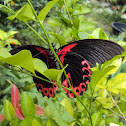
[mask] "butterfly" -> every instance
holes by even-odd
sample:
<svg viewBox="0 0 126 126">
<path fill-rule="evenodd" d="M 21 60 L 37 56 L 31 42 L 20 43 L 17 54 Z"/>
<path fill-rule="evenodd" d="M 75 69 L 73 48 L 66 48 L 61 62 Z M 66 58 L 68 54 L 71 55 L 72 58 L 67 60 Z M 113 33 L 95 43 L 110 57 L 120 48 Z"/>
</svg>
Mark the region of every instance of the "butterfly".
<svg viewBox="0 0 126 126">
<path fill-rule="evenodd" d="M 124 52 L 124 48 L 119 45 L 116 43 L 111 41 L 99 39 L 84 39 L 86 40 L 81 40 L 69 43 L 70 44 L 65 45 L 58 49 L 58 53 L 57 54 L 64 68 L 68 63 L 68 66 L 65 70 L 70 81 L 73 89 L 77 95 L 83 95 L 83 92 L 87 90 L 88 84 L 90 82 L 91 78 L 91 68 L 95 67 L 96 65 L 96 63 L 103 64 L 104 62 L 109 60 L 113 58 L 114 56 L 119 55 L 122 53 L 120 52 Z M 24 45 L 19 47 L 18 47 L 10 51 L 11 54 L 13 55 L 17 53 L 22 50 L 29 50 L 34 58 L 37 58 L 45 62 L 48 68 L 53 68 L 57 69 L 57 63 L 54 57 L 50 51 L 49 49 L 46 49 L 42 47 L 34 45 Z M 49 83 L 34 77 L 33 78 L 37 88 L 37 90 L 41 92 L 43 96 L 52 97 L 54 97 L 58 88 L 58 86 L 54 84 Z M 62 86 L 69 88 L 68 80 L 66 78 L 64 74 L 63 74 L 61 78 Z M 71 98 L 75 97 L 73 96 L 75 95 L 68 90 L 64 88 L 64 90 L 67 96 Z M 36 74 L 41 77 L 47 79 L 45 76 L 37 72 Z"/>
</svg>

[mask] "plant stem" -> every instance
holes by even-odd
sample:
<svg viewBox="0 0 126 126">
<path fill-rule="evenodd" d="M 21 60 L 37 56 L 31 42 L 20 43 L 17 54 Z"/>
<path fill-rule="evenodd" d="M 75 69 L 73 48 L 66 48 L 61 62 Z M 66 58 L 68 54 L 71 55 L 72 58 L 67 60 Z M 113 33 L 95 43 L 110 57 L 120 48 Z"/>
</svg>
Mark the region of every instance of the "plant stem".
<svg viewBox="0 0 126 126">
<path fill-rule="evenodd" d="M 23 22 L 36 34 L 47 46 L 49 44 L 36 32 L 27 22 Z"/>
<path fill-rule="evenodd" d="M 72 26 L 73 26 L 73 22 L 71 18 L 70 14 L 67 8 L 67 6 L 65 0 L 63 0 L 65 7 L 67 12 Z"/>
<path fill-rule="evenodd" d="M 110 91 L 107 90 L 109 94 L 112 101 L 117 108 L 119 112 L 122 116 L 125 121 L 126 121 L 126 117 L 125 116 L 120 109 L 116 102 L 115 102 L 113 97 Z"/>
<path fill-rule="evenodd" d="M 31 0 L 27 0 L 33 11 L 37 20 L 44 32 L 49 43 L 49 38 L 43 26 L 43 25 L 38 18 L 37 14 L 32 5 L 30 1 Z"/>
<path fill-rule="evenodd" d="M 73 89 L 72 92 L 80 102 L 83 106 L 87 112 L 89 116 L 89 118 L 91 122 L 91 126 L 93 126 L 91 115 L 90 111 L 87 109 L 83 102 L 80 98 L 74 91 Z"/>
<path fill-rule="evenodd" d="M 61 62 L 60 61 L 60 60 L 52 46 L 50 40 L 49 42 L 49 38 L 43 26 L 39 20 L 37 15 L 32 5 L 29 0 L 28 1 L 29 3 L 32 8 L 33 11 L 38 21 L 38 22 L 42 28 L 47 38 L 49 43 L 48 44 L 48 45 L 50 49 L 53 53 L 59 64 L 62 69 L 63 69 L 63 66 Z M 93 125 L 90 112 L 88 110 L 85 105 L 84 105 L 82 101 L 79 97 L 74 91 L 72 88 L 72 86 L 69 79 L 65 70 L 64 71 L 65 76 L 68 81 L 69 86 L 71 91 L 76 97 L 84 107 L 88 114 L 91 122 L 91 126 L 93 126 Z M 66 6 L 65 0 L 64 1 L 64 3 L 68 14 L 72 25 L 73 25 L 73 23 L 70 16 L 69 12 Z M 34 34 L 35 32 L 38 36 L 38 33 L 34 31 Z"/>
</svg>

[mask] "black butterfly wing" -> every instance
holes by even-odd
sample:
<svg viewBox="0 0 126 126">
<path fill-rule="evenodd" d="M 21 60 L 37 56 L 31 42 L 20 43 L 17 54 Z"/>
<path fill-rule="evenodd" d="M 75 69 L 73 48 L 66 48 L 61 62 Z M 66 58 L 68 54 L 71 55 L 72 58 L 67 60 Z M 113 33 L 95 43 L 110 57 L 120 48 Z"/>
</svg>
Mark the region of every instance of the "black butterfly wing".
<svg viewBox="0 0 126 126">
<path fill-rule="evenodd" d="M 50 68 L 55 68 L 56 66 L 55 67 L 55 63 L 51 57 L 49 51 L 46 49 L 38 46 L 32 45 L 23 45 L 25 46 L 21 46 L 14 49 L 9 52 L 13 55 L 17 53 L 22 50 L 29 50 L 31 52 L 32 56 L 32 57 L 37 58 L 41 60 L 46 63 L 47 67 Z M 36 85 L 38 91 L 40 91 L 43 95 L 44 96 L 50 97 L 54 97 L 57 89 L 58 87 L 55 85 L 44 81 L 37 78 L 33 77 L 33 79 Z M 45 76 L 37 72 L 36 73 L 37 75 L 43 78 L 48 79 Z"/>
<path fill-rule="evenodd" d="M 67 69 L 66 67 L 66 72 L 69 79 L 71 83 L 73 88 L 77 95 L 82 95 L 85 90 L 87 90 L 87 86 L 90 81 L 91 72 L 90 68 L 91 66 L 91 68 L 96 66 L 96 62 L 101 64 L 108 60 L 112 59 L 115 55 L 117 55 L 121 54 L 124 50 L 121 46 L 113 42 L 107 40 L 93 39 L 88 39 L 84 40 L 81 40 L 73 42 L 60 48 L 60 50 L 58 53 L 58 55 L 64 67 L 67 63 L 68 65 Z M 62 85 L 66 87 L 69 87 L 67 80 L 66 81 L 65 77 L 63 73 L 62 80 Z M 69 97 L 74 97 L 74 95 L 69 91 L 65 89 L 64 89 L 66 93 Z"/>
</svg>

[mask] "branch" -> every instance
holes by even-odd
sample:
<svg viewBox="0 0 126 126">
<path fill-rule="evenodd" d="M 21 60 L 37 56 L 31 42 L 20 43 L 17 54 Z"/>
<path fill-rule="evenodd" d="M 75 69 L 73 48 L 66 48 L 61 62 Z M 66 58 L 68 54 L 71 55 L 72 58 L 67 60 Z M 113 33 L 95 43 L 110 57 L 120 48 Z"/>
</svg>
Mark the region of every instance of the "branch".
<svg viewBox="0 0 126 126">
<path fill-rule="evenodd" d="M 114 100 L 113 96 L 112 96 L 111 92 L 110 92 L 107 90 L 109 94 L 112 101 L 117 108 L 120 114 L 122 115 L 121 118 L 122 118 L 126 121 L 125 115 L 124 115 L 117 104 Z M 114 111 L 114 113 L 115 113 L 115 112 Z M 119 115 L 118 116 L 120 117 Z"/>
</svg>

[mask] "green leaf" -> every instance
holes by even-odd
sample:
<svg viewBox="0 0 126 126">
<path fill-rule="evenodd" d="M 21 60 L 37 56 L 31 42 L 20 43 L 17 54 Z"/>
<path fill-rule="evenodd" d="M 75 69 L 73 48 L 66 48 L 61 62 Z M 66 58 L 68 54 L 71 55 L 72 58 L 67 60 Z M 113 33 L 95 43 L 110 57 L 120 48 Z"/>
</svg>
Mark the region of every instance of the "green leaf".
<svg viewBox="0 0 126 126">
<path fill-rule="evenodd" d="M 49 103 L 48 106 L 49 104 L 49 109 L 51 113 L 51 114 L 53 117 L 54 118 L 55 118 L 56 123 L 60 125 L 61 126 L 68 126 L 67 122 L 68 123 L 69 123 L 73 121 L 73 119 L 69 112 L 65 110 L 66 109 L 57 102 L 53 103 L 51 100 L 47 103 Z"/>
<path fill-rule="evenodd" d="M 61 105 L 65 107 L 65 108 L 71 115 L 72 117 L 73 115 L 73 109 L 71 104 L 69 100 L 67 99 L 63 99 L 60 103 Z"/>
<path fill-rule="evenodd" d="M 5 100 L 4 107 L 4 112 L 5 116 L 8 121 L 12 121 L 15 117 L 15 111 L 11 103 L 7 100 Z"/>
<path fill-rule="evenodd" d="M 31 52 L 27 50 L 23 50 L 18 53 L 12 56 L 5 58 L 0 58 L 0 62 L 4 62 L 13 66 L 15 66 L 16 65 L 21 67 L 33 73 L 34 74 L 35 74 L 34 70 L 34 66 L 33 65 Z"/>
<path fill-rule="evenodd" d="M 2 30 L 0 30 L 0 39 L 2 40 L 6 40 L 7 38 L 7 33 Z"/>
<path fill-rule="evenodd" d="M 83 4 L 75 4 L 74 6 L 74 10 L 73 15 L 79 15 L 83 14 L 91 12 L 90 11 L 90 9 Z"/>
<path fill-rule="evenodd" d="M 94 30 L 92 34 L 87 37 L 90 39 L 100 39 L 109 40 L 108 36 L 106 35 L 104 31 L 100 28 L 96 28 L 98 29 Z"/>
<path fill-rule="evenodd" d="M 93 30 L 94 28 L 94 24 L 92 22 L 86 21 L 82 21 L 84 22 L 80 22 L 79 28 L 79 32 L 81 32 L 89 30 Z"/>
<path fill-rule="evenodd" d="M 108 90 L 114 93 L 119 93 L 119 90 L 121 93 L 121 89 L 125 89 L 126 91 L 126 73 L 122 73 L 118 74 L 115 78 L 111 78 L 108 82 Z"/>
<path fill-rule="evenodd" d="M 8 4 L 11 0 L 4 0 L 4 5 Z"/>
<path fill-rule="evenodd" d="M 0 4 L 0 8 L 6 7 L 4 5 Z"/>
<path fill-rule="evenodd" d="M 65 28 L 66 26 L 66 25 L 62 20 L 58 18 L 53 18 L 55 19 L 49 19 L 48 22 L 50 25 L 55 26 L 62 27 L 60 28 Z"/>
<path fill-rule="evenodd" d="M 81 100 L 86 107 L 88 107 L 90 102 L 91 101 L 87 98 L 81 98 Z M 82 111 L 85 109 L 83 105 L 81 104 L 79 100 L 78 99 L 76 103 L 77 105 L 77 106 L 81 112 Z"/>
<path fill-rule="evenodd" d="M 70 20 L 69 19 L 68 14 L 62 14 L 59 12 L 57 12 L 58 14 L 61 18 L 61 19 L 65 20 L 64 21 L 67 25 L 71 24 Z"/>
<path fill-rule="evenodd" d="M 9 31 L 8 33 L 7 31 L 7 36 L 10 37 L 18 33 L 18 31 Z"/>
<path fill-rule="evenodd" d="M 90 83 L 89 83 L 92 88 L 94 89 L 95 86 L 100 82 L 102 78 L 106 77 L 111 70 L 115 68 L 115 66 L 109 66 L 101 70 L 96 70 L 92 72 L 91 81 Z"/>
<path fill-rule="evenodd" d="M 0 51 L 0 56 L 4 58 L 6 58 L 12 55 L 6 50 L 8 49 L 4 48 L 1 48 Z"/>
<path fill-rule="evenodd" d="M 16 39 L 10 39 L 6 40 L 6 41 L 5 45 L 14 44 L 21 45 L 21 43 Z"/>
<path fill-rule="evenodd" d="M 98 126 L 99 122 L 100 124 L 101 118 L 101 113 L 98 111 L 96 112 L 91 116 L 93 124 L 93 126 Z"/>
<path fill-rule="evenodd" d="M 16 18 L 24 22 L 31 20 L 35 20 L 35 19 L 32 9 L 28 3 L 27 3 L 19 10 L 18 10 L 15 14 L 8 17 L 9 20 L 12 20 Z"/>
<path fill-rule="evenodd" d="M 28 94 L 24 92 L 23 94 L 22 92 L 21 99 L 21 106 L 23 113 L 25 117 L 32 116 L 34 116 L 36 111 L 35 106 L 32 99 L 31 98 Z"/>
<path fill-rule="evenodd" d="M 54 121 L 56 120 L 50 119 L 49 119 L 47 123 L 47 126 L 60 126 Z"/>
<path fill-rule="evenodd" d="M 53 32 L 48 32 L 55 37 L 58 41 L 58 43 L 62 46 L 67 44 L 66 40 L 65 39 L 65 38 L 58 34 Z"/>
<path fill-rule="evenodd" d="M 69 32 L 77 39 L 79 39 L 78 34 L 78 30 L 75 28 L 68 28 Z"/>
<path fill-rule="evenodd" d="M 19 122 L 18 118 L 17 118 L 13 120 L 8 124 L 11 126 L 20 126 L 20 120 Z"/>
<path fill-rule="evenodd" d="M 64 68 L 60 70 L 56 69 L 49 69 L 43 72 L 44 74 L 45 75 L 49 78 L 53 80 L 54 81 L 59 82 L 60 79 L 63 72 L 67 66 L 64 67 Z"/>
<path fill-rule="evenodd" d="M 30 117 L 26 117 L 21 123 L 21 126 L 33 126 L 32 124 L 37 124 L 35 125 L 34 126 L 41 126 L 39 119 L 37 117 L 33 117 L 29 116 Z"/>
<path fill-rule="evenodd" d="M 33 120 L 32 121 L 32 126 L 43 126 L 35 119 Z"/>
<path fill-rule="evenodd" d="M 43 22 L 46 16 L 50 10 L 54 5 L 54 4 L 58 2 L 60 0 L 54 0 L 50 2 L 40 11 L 40 12 L 38 16 L 38 19 L 42 22 Z"/>
<path fill-rule="evenodd" d="M 48 69 L 47 65 L 41 60 L 37 58 L 33 58 L 33 61 L 34 69 L 38 72 L 42 74 L 45 74 L 43 72 Z"/>
</svg>

